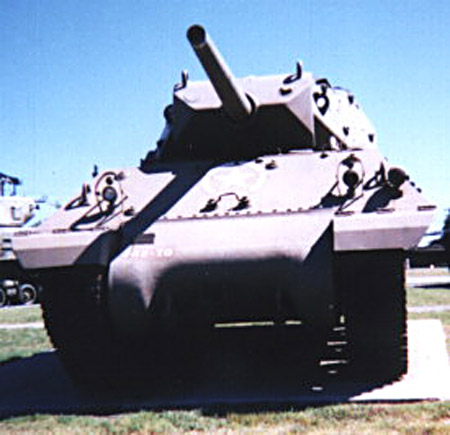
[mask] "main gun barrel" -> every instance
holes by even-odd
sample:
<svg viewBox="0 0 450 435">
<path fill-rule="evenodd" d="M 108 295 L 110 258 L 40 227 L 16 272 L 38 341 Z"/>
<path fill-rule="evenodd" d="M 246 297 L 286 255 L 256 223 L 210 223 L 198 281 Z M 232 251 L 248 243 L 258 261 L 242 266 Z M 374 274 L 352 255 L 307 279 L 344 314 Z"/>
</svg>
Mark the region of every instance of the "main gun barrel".
<svg viewBox="0 0 450 435">
<path fill-rule="evenodd" d="M 252 114 L 252 105 L 248 97 L 237 84 L 233 75 L 203 27 L 198 25 L 192 25 L 187 32 L 187 37 L 211 82 L 222 103 L 223 109 L 231 119 L 238 122 L 246 119 Z"/>
</svg>

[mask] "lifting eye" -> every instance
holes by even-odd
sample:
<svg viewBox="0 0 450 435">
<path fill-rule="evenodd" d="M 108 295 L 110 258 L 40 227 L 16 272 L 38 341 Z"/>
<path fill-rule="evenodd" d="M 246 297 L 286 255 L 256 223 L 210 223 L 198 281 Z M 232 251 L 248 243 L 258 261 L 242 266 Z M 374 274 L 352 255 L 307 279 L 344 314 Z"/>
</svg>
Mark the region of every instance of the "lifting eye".
<svg viewBox="0 0 450 435">
<path fill-rule="evenodd" d="M 314 92 L 313 94 L 313 98 L 320 113 L 324 116 L 328 110 L 330 103 L 329 99 L 327 95 L 327 87 L 325 84 L 321 84 L 321 92 Z M 319 81 L 315 83 L 319 84 Z"/>
<path fill-rule="evenodd" d="M 314 93 L 313 96 L 315 102 L 320 113 L 323 115 L 328 111 L 329 105 L 329 100 L 325 92 L 321 93 Z"/>
</svg>

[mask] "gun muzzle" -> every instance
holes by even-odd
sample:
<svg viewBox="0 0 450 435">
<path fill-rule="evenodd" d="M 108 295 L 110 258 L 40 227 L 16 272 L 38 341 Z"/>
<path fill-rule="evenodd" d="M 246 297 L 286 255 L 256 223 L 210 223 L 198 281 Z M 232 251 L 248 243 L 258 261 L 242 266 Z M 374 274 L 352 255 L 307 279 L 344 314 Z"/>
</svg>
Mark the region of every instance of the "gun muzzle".
<svg viewBox="0 0 450 435">
<path fill-rule="evenodd" d="M 238 122 L 246 119 L 251 115 L 253 108 L 251 103 L 248 97 L 237 84 L 233 75 L 203 27 L 198 25 L 192 25 L 187 32 L 187 37 L 211 82 L 222 103 L 222 106 L 227 115 L 234 121 Z"/>
</svg>

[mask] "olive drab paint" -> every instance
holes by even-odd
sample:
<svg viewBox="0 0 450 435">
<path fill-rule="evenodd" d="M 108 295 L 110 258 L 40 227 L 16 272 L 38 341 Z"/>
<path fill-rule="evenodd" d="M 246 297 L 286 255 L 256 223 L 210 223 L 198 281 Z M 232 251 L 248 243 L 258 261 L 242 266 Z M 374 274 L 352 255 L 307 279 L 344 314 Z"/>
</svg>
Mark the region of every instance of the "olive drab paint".
<svg viewBox="0 0 450 435">
<path fill-rule="evenodd" d="M 119 340 L 138 341 L 155 325 L 211 325 L 230 322 L 282 322 L 294 321 L 317 328 L 330 328 L 344 316 L 351 317 L 344 305 L 341 288 L 348 277 L 359 283 L 357 271 L 368 274 L 380 267 L 374 276 L 384 275 L 383 287 L 394 283 L 393 273 L 402 273 L 402 252 L 417 244 L 431 221 L 434 208 L 411 181 L 404 170 L 390 165 L 378 149 L 376 132 L 352 93 L 306 71 L 299 61 L 292 74 L 235 78 L 202 26 L 192 26 L 188 31 L 188 39 L 209 77 L 205 82 L 191 81 L 185 71 L 174 89 L 172 102 L 164 111 L 166 125 L 155 150 L 150 152 L 136 168 L 122 168 L 101 172 L 90 182 L 83 185 L 80 194 L 37 227 L 16 235 L 11 243 L 22 268 L 40 273 L 51 287 L 63 271 L 78 278 L 77 271 L 92 267 L 102 276 L 101 293 L 107 299 L 100 315 L 107 318 Z M 48 328 L 65 354 L 76 361 L 83 338 L 64 340 L 66 326 L 49 324 Z M 48 322 L 57 317 L 59 308 L 50 299 Z M 404 334 L 402 319 L 396 334 Z M 394 285 L 403 288 L 401 278 Z M 80 370 L 69 363 L 70 371 Z"/>
</svg>

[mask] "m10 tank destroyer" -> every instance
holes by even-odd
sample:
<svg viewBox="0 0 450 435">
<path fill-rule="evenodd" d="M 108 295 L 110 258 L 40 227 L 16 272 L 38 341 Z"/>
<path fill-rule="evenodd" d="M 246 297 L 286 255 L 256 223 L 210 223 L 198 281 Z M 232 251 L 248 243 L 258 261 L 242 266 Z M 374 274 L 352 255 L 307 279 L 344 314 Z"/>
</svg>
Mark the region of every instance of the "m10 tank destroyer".
<svg viewBox="0 0 450 435">
<path fill-rule="evenodd" d="M 150 152 L 138 167 L 104 171 L 82 187 L 80 194 L 38 227 L 14 236 L 13 247 L 22 268 L 38 273 L 44 285 L 43 306 L 46 328 L 67 369 L 77 380 L 93 385 L 112 385 L 138 373 L 139 381 L 152 371 L 152 365 L 166 346 L 189 331 L 213 331 L 223 325 L 266 325 L 312 333 L 314 343 L 326 342 L 329 331 L 339 324 L 345 329 L 349 346 L 348 363 L 354 373 L 374 367 L 383 379 L 399 377 L 406 369 L 405 299 L 403 262 L 405 250 L 417 244 L 431 221 L 433 207 L 413 184 L 404 170 L 389 165 L 377 148 L 377 134 L 352 93 L 306 71 L 299 62 L 292 74 L 235 79 L 202 26 L 190 26 L 186 34 L 210 81 L 190 81 L 185 71 L 173 91 L 173 102 L 165 110 L 166 125 L 154 152 Z"/>
<path fill-rule="evenodd" d="M 0 308 L 10 303 L 27 304 L 31 304 L 37 301 L 39 296 L 39 287 L 30 277 L 25 275 L 17 266 L 17 261 L 12 249 L 11 238 L 12 234 L 20 227 L 24 226 L 34 215 L 37 205 L 35 199 L 17 195 L 17 187 L 22 183 L 19 179 L 15 177 L 0 173 Z"/>
</svg>

